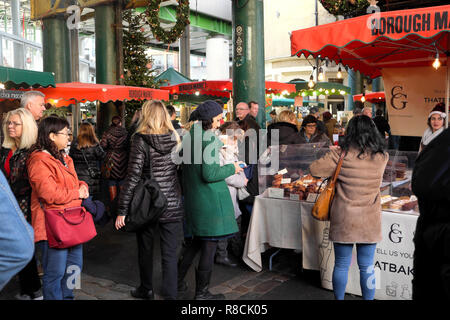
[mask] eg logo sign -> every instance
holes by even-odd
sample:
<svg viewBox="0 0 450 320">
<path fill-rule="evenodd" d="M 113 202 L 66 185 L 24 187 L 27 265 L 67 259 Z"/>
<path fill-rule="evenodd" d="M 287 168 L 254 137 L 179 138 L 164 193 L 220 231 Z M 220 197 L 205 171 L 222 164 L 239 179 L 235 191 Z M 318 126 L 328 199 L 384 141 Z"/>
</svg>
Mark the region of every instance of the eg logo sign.
<svg viewBox="0 0 450 320">
<path fill-rule="evenodd" d="M 388 236 L 389 236 L 390 241 L 393 243 L 401 243 L 403 237 L 400 235 L 402 235 L 402 231 L 398 229 L 400 226 L 399 224 L 395 223 L 394 222 L 391 226 L 391 229 Z"/>
<path fill-rule="evenodd" d="M 406 108 L 407 102 L 406 97 L 407 99 L 407 95 L 403 92 L 403 87 L 398 85 L 392 88 L 391 93 L 391 98 L 390 102 L 392 107 L 397 110 L 401 110 Z"/>
</svg>

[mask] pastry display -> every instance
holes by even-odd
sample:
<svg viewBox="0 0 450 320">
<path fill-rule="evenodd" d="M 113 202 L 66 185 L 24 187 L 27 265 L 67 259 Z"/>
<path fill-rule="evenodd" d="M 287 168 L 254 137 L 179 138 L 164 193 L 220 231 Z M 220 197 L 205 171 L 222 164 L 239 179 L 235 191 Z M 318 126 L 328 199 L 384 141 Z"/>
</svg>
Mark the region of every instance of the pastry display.
<svg viewBox="0 0 450 320">
<path fill-rule="evenodd" d="M 383 204 L 385 205 L 382 204 L 383 209 L 399 211 L 403 211 L 404 212 L 413 210 L 417 212 L 418 212 L 418 203 L 417 198 L 413 195 L 409 196 L 403 196 L 398 198 L 394 197 L 391 198 L 393 198 L 390 202 Z"/>
<path fill-rule="evenodd" d="M 394 165 L 392 161 L 388 161 L 383 175 L 383 181 L 387 182 L 398 181 L 406 179 L 406 175 L 407 167 L 406 163 L 400 162 L 395 162 L 395 164 Z"/>
<path fill-rule="evenodd" d="M 284 189 L 284 196 L 289 198 L 291 194 L 298 195 L 299 200 L 306 200 L 309 193 L 319 193 L 319 188 L 323 180 L 324 179 L 316 178 L 309 174 L 304 175 L 292 182 L 293 178 L 299 177 L 298 173 L 294 173 L 290 178 L 284 178 L 284 174 L 277 174 L 273 176 L 272 184 L 271 187 Z M 325 183 L 322 187 L 322 190 L 325 186 Z M 288 183 L 282 183 L 286 181 Z"/>
</svg>

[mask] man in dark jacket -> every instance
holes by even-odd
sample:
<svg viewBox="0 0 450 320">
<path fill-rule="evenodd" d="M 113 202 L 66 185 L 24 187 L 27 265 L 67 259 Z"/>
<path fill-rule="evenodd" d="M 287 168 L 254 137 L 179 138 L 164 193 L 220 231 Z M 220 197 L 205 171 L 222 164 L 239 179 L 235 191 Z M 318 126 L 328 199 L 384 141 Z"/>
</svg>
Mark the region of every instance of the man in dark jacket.
<svg viewBox="0 0 450 320">
<path fill-rule="evenodd" d="M 412 300 L 450 301 L 450 217 L 449 213 L 450 203 L 450 168 L 449 164 L 450 154 L 450 129 L 446 129 L 421 152 L 416 160 L 412 178 L 412 190 L 418 199 L 420 214 L 418 218 L 414 238 L 415 251 L 413 263 L 414 273 L 412 283 L 413 292 Z"/>
<path fill-rule="evenodd" d="M 176 115 L 177 117 L 176 111 L 174 107 L 175 106 L 170 105 L 166 105 L 166 108 L 171 118 L 172 124 L 175 130 L 181 129 L 181 127 L 178 121 L 177 119 L 176 121 Z"/>
<path fill-rule="evenodd" d="M 383 138 L 384 137 L 387 132 L 389 136 L 390 134 L 390 126 L 387 120 L 383 117 L 383 113 L 382 110 L 378 109 L 376 112 L 376 115 L 374 119 L 373 120 L 378 129 Z"/>
</svg>

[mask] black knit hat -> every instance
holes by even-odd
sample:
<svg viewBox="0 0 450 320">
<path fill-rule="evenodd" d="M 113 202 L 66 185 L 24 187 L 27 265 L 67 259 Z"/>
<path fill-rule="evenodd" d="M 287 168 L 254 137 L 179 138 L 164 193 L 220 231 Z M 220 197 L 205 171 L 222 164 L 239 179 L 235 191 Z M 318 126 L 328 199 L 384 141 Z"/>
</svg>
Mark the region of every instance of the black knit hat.
<svg viewBox="0 0 450 320">
<path fill-rule="evenodd" d="M 190 116 L 189 121 L 194 121 L 198 120 L 202 121 L 210 120 L 223 112 L 223 110 L 221 106 L 216 102 L 211 100 L 207 100 L 201 104 L 192 112 Z"/>
</svg>

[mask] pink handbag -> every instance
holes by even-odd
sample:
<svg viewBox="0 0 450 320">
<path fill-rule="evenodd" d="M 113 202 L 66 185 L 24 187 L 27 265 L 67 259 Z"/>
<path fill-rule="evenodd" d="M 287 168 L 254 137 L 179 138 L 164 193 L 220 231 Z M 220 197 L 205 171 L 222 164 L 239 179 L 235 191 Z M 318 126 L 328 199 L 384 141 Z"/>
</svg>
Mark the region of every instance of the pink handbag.
<svg viewBox="0 0 450 320">
<path fill-rule="evenodd" d="M 45 217 L 46 230 L 49 247 L 62 249 L 72 247 L 89 241 L 97 235 L 96 229 L 93 220 L 92 216 L 85 208 L 80 206 L 81 207 L 75 207 L 63 209 L 44 209 Z"/>
</svg>

